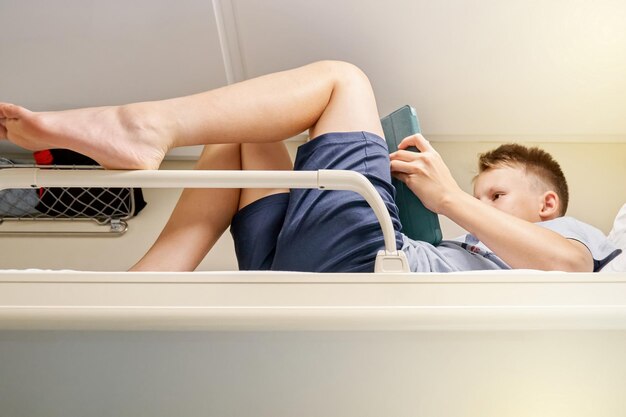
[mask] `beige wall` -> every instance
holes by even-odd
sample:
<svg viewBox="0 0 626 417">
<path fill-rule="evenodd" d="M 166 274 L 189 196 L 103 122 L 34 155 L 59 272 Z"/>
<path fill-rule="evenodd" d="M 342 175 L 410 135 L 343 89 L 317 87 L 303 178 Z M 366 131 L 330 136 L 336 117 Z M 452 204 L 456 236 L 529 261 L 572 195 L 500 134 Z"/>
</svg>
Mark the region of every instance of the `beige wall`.
<svg viewBox="0 0 626 417">
<path fill-rule="evenodd" d="M 0 268 L 36 268 L 98 270 L 125 270 L 138 260 L 157 237 L 175 204 L 180 190 L 144 189 L 145 197 L 149 204 L 139 216 L 129 221 L 129 230 L 121 237 L 83 237 L 77 238 L 36 236 L 28 237 L 0 236 Z M 606 233 L 610 230 L 613 218 L 622 204 L 626 203 L 626 188 L 623 183 L 626 176 L 626 143 L 601 144 L 565 143 L 548 143 L 541 145 L 559 160 L 570 182 L 571 196 L 570 210 L 568 214 L 595 225 Z M 471 179 L 475 173 L 475 159 L 479 153 L 494 147 L 496 143 L 478 142 L 439 142 L 434 144 L 449 165 L 455 178 L 464 189 L 471 192 Z M 203 270 L 227 270 L 236 269 L 236 262 L 232 249 L 232 242 L 228 231 L 199 267 Z M 193 166 L 193 161 L 166 161 L 163 169 L 187 169 Z M 446 219 L 442 219 L 445 237 L 452 237 L 463 232 Z M 6 222 L 0 226 L 0 230 L 18 229 L 23 230 L 37 225 Z M 60 224 L 42 226 L 47 230 Z M 290 143 L 292 150 L 298 144 Z"/>
<path fill-rule="evenodd" d="M 554 142 L 538 144 L 527 143 L 527 145 L 537 145 L 549 152 L 559 161 L 568 181 L 570 190 L 570 202 L 567 214 L 598 227 L 606 234 L 610 231 L 614 217 L 621 206 L 626 203 L 626 143 L 574 143 Z M 472 189 L 471 180 L 477 172 L 476 159 L 479 154 L 495 147 L 499 143 L 479 142 L 439 142 L 434 145 L 448 163 L 455 178 L 464 190 L 470 193 Z M 457 229 L 444 220 L 447 232 L 452 233 Z"/>
</svg>

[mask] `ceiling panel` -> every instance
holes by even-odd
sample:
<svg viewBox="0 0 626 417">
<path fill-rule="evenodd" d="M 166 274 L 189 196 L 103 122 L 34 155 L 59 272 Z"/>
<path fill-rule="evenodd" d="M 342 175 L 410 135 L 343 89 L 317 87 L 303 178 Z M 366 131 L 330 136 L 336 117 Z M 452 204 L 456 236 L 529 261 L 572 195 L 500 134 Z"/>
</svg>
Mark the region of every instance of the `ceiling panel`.
<svg viewBox="0 0 626 417">
<path fill-rule="evenodd" d="M 417 107 L 424 131 L 438 140 L 500 140 L 513 139 L 544 140 L 626 141 L 626 2 L 619 0 L 576 1 L 484 0 L 384 0 L 314 0 L 140 0 L 128 1 L 62 0 L 0 0 L 0 26 L 4 30 L 0 42 L 0 100 L 15 102 L 37 110 L 112 104 L 177 96 L 225 85 L 228 67 L 237 80 L 324 59 L 346 60 L 361 66 L 372 80 L 382 114 L 407 102 Z M 217 27 L 222 31 L 230 60 L 225 70 Z M 220 16 L 214 14 L 213 5 L 219 5 Z"/>
<path fill-rule="evenodd" d="M 104 0 L 1 0 L 0 5 L 0 25 L 3 35 L 0 39 L 0 100 L 14 102 L 37 110 L 113 104 L 156 99 L 182 95 L 224 85 L 226 81 L 211 0 Z"/>
<path fill-rule="evenodd" d="M 626 141 L 626 2 L 605 0 L 594 1 L 464 0 L 433 1 L 429 0 L 315 0 L 222 0 L 232 6 L 239 46 L 243 74 L 248 77 L 296 66 L 320 59 L 340 59 L 358 64 L 371 78 L 382 114 L 406 103 L 412 103 L 418 110 L 425 132 L 434 135 L 460 135 L 484 139 L 491 136 L 508 137 L 512 135 L 537 137 L 611 141 Z"/>
</svg>

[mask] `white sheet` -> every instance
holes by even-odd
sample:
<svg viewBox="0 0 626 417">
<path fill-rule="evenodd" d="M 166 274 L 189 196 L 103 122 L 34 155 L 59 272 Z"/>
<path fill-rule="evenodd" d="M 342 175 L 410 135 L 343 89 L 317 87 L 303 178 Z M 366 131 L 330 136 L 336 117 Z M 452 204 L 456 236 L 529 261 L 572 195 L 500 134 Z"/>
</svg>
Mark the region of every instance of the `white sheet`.
<svg viewBox="0 0 626 417">
<path fill-rule="evenodd" d="M 626 204 L 624 204 L 616 216 L 613 227 L 608 236 L 608 239 L 615 244 L 618 248 L 622 249 L 622 254 L 609 263 L 601 272 L 621 272 L 626 271 Z"/>
</svg>

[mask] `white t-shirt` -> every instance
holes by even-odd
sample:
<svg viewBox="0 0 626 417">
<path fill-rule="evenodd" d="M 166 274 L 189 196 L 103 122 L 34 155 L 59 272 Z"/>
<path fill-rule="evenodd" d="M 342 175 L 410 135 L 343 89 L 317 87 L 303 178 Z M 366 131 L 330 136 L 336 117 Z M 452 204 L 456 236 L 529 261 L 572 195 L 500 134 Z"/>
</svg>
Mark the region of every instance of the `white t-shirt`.
<svg viewBox="0 0 626 417">
<path fill-rule="evenodd" d="M 425 242 L 415 241 L 403 235 L 404 243 L 402 249 L 407 256 L 412 272 L 448 272 L 478 270 L 512 269 L 473 235 L 469 234 L 453 240 L 444 240 L 436 247 Z M 551 230 L 566 238 L 576 240 L 584 244 L 589 250 L 594 260 L 594 272 L 598 271 L 621 252 L 606 237 L 602 232 L 594 227 L 570 217 L 560 217 L 555 219 L 535 224 Z"/>
</svg>

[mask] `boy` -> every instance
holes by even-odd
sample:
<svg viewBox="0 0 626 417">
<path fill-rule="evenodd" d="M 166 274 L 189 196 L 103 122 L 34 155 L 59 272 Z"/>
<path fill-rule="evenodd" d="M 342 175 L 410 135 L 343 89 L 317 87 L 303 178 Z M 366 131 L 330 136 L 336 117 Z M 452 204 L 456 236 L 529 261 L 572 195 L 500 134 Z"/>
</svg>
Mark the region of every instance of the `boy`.
<svg viewBox="0 0 626 417">
<path fill-rule="evenodd" d="M 12 104 L 0 104 L 0 136 L 33 150 L 55 147 L 68 148 L 89 156 L 105 167 L 116 169 L 156 169 L 167 151 L 173 147 L 201 144 L 223 144 L 207 146 L 197 166 L 203 169 L 289 169 L 291 165 L 281 141 L 306 129 L 313 140 L 299 148 L 294 170 L 351 169 L 362 173 L 373 183 L 386 203 L 396 227 L 396 240 L 409 257 L 413 270 L 486 269 L 483 261 L 455 264 L 440 268 L 441 259 L 451 260 L 444 245 L 436 249 L 404 238 L 401 233 L 390 180 L 389 160 L 369 79 L 357 68 L 347 63 L 323 61 L 289 71 L 268 75 L 199 94 L 165 101 L 47 113 L 34 113 Z M 376 252 L 383 247 L 381 232 L 373 213 L 362 199 L 353 193 L 313 190 L 186 190 L 159 239 L 133 270 L 193 270 L 231 221 L 239 263 L 242 269 L 263 269 L 321 271 L 372 271 Z M 399 149 L 415 145 L 422 153 L 401 150 L 391 155 L 391 171 L 408 185 L 429 209 L 449 217 L 494 251 L 499 259 L 489 261 L 499 267 L 588 271 L 597 270 L 614 252 L 598 235 L 587 240 L 588 226 L 584 225 L 585 236 L 563 235 L 533 223 L 559 203 L 553 198 L 546 199 L 547 209 L 531 204 L 538 213 L 506 211 L 485 203 L 502 177 L 518 180 L 514 167 L 491 168 L 482 173 L 476 184 L 480 200 L 462 192 L 438 154 L 421 135 L 405 138 Z M 459 246 L 474 260 L 476 249 Z"/>
<path fill-rule="evenodd" d="M 567 183 L 559 164 L 546 152 L 538 148 L 529 148 L 516 144 L 506 144 L 479 156 L 479 173 L 474 180 L 474 197 L 484 203 L 512 216 L 508 225 L 500 223 L 500 216 L 484 218 L 482 222 L 465 219 L 467 227 L 472 233 L 454 241 L 444 241 L 435 249 L 422 242 L 415 242 L 405 237 L 404 249 L 412 263 L 412 270 L 434 270 L 441 272 L 469 270 L 524 268 L 531 262 L 536 269 L 559 269 L 567 271 L 580 271 L 574 264 L 580 261 L 587 262 L 583 258 L 591 252 L 594 271 L 598 271 L 619 254 L 600 231 L 570 217 L 563 217 L 567 209 L 569 195 Z M 581 249 L 581 259 L 555 259 L 543 258 L 536 250 L 536 246 L 523 240 L 538 237 L 531 234 L 518 233 L 517 227 L 523 225 L 520 220 L 551 230 L 566 238 L 568 243 Z M 481 216 L 482 211 L 478 204 L 461 204 L 462 198 L 455 202 L 456 210 L 475 210 L 472 217 Z M 497 255 L 488 249 L 489 244 L 498 247 Z M 512 242 L 506 247 L 507 241 L 519 238 L 518 244 Z M 482 236 L 485 243 L 480 242 L 475 235 Z M 502 257 L 509 259 L 507 264 Z M 515 251 L 515 255 L 506 252 Z"/>
</svg>

